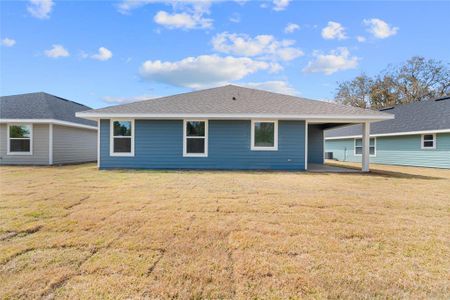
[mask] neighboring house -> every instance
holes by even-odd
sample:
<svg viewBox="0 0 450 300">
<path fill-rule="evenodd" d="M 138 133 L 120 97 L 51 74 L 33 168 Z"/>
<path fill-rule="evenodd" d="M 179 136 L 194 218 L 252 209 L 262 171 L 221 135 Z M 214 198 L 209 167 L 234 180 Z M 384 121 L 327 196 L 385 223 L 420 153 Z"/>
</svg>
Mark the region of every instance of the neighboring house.
<svg viewBox="0 0 450 300">
<path fill-rule="evenodd" d="M 345 123 L 364 123 L 368 127 L 371 122 L 389 119 L 394 116 L 385 113 L 301 98 L 229 85 L 221 87 L 132 103 L 77 113 L 78 117 L 99 121 L 99 143 L 100 147 L 98 161 L 100 169 L 122 168 L 175 169 L 255 169 L 304 170 L 308 168 L 308 163 L 323 163 L 323 129 Z M 368 171 L 368 153 L 367 164 L 363 169 Z"/>
<path fill-rule="evenodd" d="M 370 132 L 370 161 L 374 163 L 444 168 L 450 168 L 450 97 L 424 101 L 387 108 L 382 111 L 391 113 L 395 115 L 395 119 L 377 123 L 372 126 Z M 326 131 L 325 152 L 332 152 L 333 158 L 342 161 L 361 162 L 361 126 L 354 125 Z"/>
<path fill-rule="evenodd" d="M 74 113 L 86 110 L 90 108 L 81 104 L 42 92 L 0 97 L 0 165 L 47 165 L 96 161 L 97 155 L 97 126 L 95 122 L 76 117 Z"/>
</svg>

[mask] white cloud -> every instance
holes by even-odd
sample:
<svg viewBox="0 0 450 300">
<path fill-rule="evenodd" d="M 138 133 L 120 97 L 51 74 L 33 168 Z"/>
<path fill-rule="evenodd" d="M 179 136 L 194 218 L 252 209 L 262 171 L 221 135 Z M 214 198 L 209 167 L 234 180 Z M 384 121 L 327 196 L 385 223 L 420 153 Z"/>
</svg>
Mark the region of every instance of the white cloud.
<svg viewBox="0 0 450 300">
<path fill-rule="evenodd" d="M 285 10 L 291 1 L 292 0 L 273 0 L 273 6 L 274 4 L 273 10 L 278 11 L 280 11 Z"/>
<path fill-rule="evenodd" d="M 213 47 L 216 51 L 241 56 L 251 56 L 255 57 L 257 56 L 264 59 L 280 59 L 284 61 L 289 61 L 305 54 L 300 50 L 291 46 L 296 42 L 292 40 L 277 40 L 271 35 L 258 35 L 253 38 L 245 34 L 235 34 L 224 32 L 216 35 L 212 40 Z"/>
<path fill-rule="evenodd" d="M 119 104 L 123 104 L 140 101 L 148 100 L 153 98 L 157 98 L 155 96 L 141 95 L 143 96 L 125 97 L 118 97 L 108 96 L 102 97 L 102 100 L 107 103 Z"/>
<path fill-rule="evenodd" d="M 276 81 L 257 82 L 241 83 L 238 84 L 244 86 L 251 88 L 260 89 L 282 94 L 293 95 L 297 95 L 299 94 L 297 90 L 291 86 L 288 82 L 279 80 L 274 80 Z"/>
<path fill-rule="evenodd" d="M 362 42 L 361 43 L 366 41 L 366 38 L 363 36 L 357 36 L 356 38 L 358 42 Z"/>
<path fill-rule="evenodd" d="M 239 58 L 230 56 L 224 57 L 214 55 L 203 55 L 196 57 L 188 57 L 178 61 L 145 61 L 140 68 L 140 75 L 144 78 L 153 81 L 182 87 L 186 87 L 194 89 L 199 89 L 212 86 L 217 86 L 225 84 L 231 81 L 239 80 L 250 74 L 263 70 L 271 71 L 278 66 L 266 62 L 258 61 L 243 57 Z"/>
<path fill-rule="evenodd" d="M 166 4 L 171 6 L 175 9 L 183 10 L 187 7 L 193 8 L 196 11 L 204 11 L 204 12 L 208 11 L 212 3 L 212 2 L 216 2 L 219 0 L 158 0 L 124 0 L 117 5 L 118 11 L 127 15 L 130 11 L 149 4 Z"/>
<path fill-rule="evenodd" d="M 3 40 L 2 38 L 1 44 L 6 47 L 11 47 L 15 45 L 16 43 L 17 42 L 13 39 L 8 38 L 4 38 Z"/>
<path fill-rule="evenodd" d="M 155 23 L 170 29 L 190 29 L 199 28 L 203 29 L 212 27 L 212 19 L 205 18 L 200 14 L 191 14 L 183 12 L 181 13 L 175 13 L 171 14 L 164 11 L 159 11 L 154 17 Z"/>
<path fill-rule="evenodd" d="M 230 22 L 235 23 L 239 23 L 241 22 L 241 18 L 240 14 L 236 13 L 233 13 L 229 19 Z"/>
<path fill-rule="evenodd" d="M 284 29 L 284 32 L 287 33 L 292 33 L 300 29 L 300 26 L 298 24 L 292 23 L 288 23 Z"/>
<path fill-rule="evenodd" d="M 329 21 L 327 26 L 323 28 L 321 34 L 324 39 L 335 39 L 342 40 L 347 38 L 345 31 L 345 29 L 340 23 L 332 21 Z"/>
<path fill-rule="evenodd" d="M 54 5 L 54 4 L 53 0 L 30 0 L 28 5 L 27 8 L 28 12 L 33 16 L 40 19 L 46 19 L 50 17 L 50 14 Z"/>
<path fill-rule="evenodd" d="M 63 46 L 58 44 L 54 44 L 51 49 L 47 50 L 44 51 L 45 55 L 52 58 L 64 57 L 68 57 L 70 54 L 68 50 L 63 47 Z"/>
<path fill-rule="evenodd" d="M 397 27 L 393 27 L 382 20 L 377 18 L 374 18 L 370 19 L 366 19 L 362 22 L 367 26 L 368 26 L 368 31 L 373 34 L 375 38 L 383 39 L 394 35 L 398 32 L 399 28 Z"/>
<path fill-rule="evenodd" d="M 173 10 L 171 13 L 163 10 L 159 11 L 154 17 L 154 21 L 160 25 L 172 29 L 203 29 L 212 28 L 213 20 L 204 16 L 210 13 L 210 7 L 212 3 L 219 0 L 201 0 L 203 1 L 195 0 L 124 0 L 117 6 L 120 13 L 129 14 L 131 10 L 135 9 L 148 4 L 166 4 L 171 6 Z"/>
<path fill-rule="evenodd" d="M 98 53 L 91 56 L 91 58 L 98 60 L 103 61 L 109 60 L 113 56 L 111 51 L 108 49 L 104 47 L 100 47 L 98 50 Z"/>
<path fill-rule="evenodd" d="M 356 68 L 358 64 L 359 58 L 355 56 L 350 56 L 350 53 L 348 49 L 344 47 L 341 47 L 331 51 L 327 54 L 316 51 L 312 55 L 316 58 L 309 62 L 307 66 L 303 70 L 304 72 L 313 73 L 320 72 L 325 74 L 330 75 L 336 72 Z"/>
</svg>

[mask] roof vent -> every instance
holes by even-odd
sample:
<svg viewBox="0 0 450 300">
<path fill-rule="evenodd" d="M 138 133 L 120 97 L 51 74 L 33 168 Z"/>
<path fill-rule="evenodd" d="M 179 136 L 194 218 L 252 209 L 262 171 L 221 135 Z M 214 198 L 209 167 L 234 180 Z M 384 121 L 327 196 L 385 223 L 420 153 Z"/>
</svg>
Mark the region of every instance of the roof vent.
<svg viewBox="0 0 450 300">
<path fill-rule="evenodd" d="M 236 101 L 236 97 L 234 95 L 232 98 L 233 101 Z"/>
<path fill-rule="evenodd" d="M 390 107 L 388 107 L 379 109 L 379 111 L 384 111 L 394 109 L 394 107 L 392 106 Z"/>
<path fill-rule="evenodd" d="M 437 101 L 450 100 L 450 96 L 445 96 L 447 97 L 444 97 L 436 99 L 434 100 Z"/>
</svg>

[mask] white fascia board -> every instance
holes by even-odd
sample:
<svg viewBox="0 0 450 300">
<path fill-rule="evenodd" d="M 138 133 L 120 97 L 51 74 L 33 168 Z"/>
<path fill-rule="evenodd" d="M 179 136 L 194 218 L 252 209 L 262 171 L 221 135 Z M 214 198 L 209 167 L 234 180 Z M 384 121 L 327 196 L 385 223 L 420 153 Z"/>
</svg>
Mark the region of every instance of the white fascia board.
<svg viewBox="0 0 450 300">
<path fill-rule="evenodd" d="M 0 119 L 0 123 L 22 123 L 43 124 L 50 124 L 66 126 L 70 127 L 74 127 L 93 130 L 97 130 L 97 126 L 91 126 L 72 122 L 64 121 L 53 119 Z"/>
<path fill-rule="evenodd" d="M 425 134 L 446 133 L 450 133 L 450 129 L 443 129 L 439 130 L 428 130 L 420 131 L 400 132 L 389 133 L 377 134 L 371 134 L 370 137 L 380 137 L 397 136 L 412 135 L 421 134 Z M 326 137 L 325 140 L 336 140 L 343 139 L 360 138 L 363 136 L 361 135 L 351 135 L 349 136 L 330 137 Z"/>
<path fill-rule="evenodd" d="M 290 120 L 312 120 L 316 122 L 326 122 L 349 123 L 374 122 L 392 119 L 394 119 L 394 115 L 387 115 L 389 114 L 374 116 L 348 115 L 297 115 L 275 114 L 159 114 L 137 113 L 116 113 L 104 114 L 92 112 L 93 113 L 85 112 L 78 112 L 75 116 L 92 120 L 115 118 L 154 119 L 179 119 L 192 118 L 215 119 L 245 120 L 258 119 Z"/>
</svg>

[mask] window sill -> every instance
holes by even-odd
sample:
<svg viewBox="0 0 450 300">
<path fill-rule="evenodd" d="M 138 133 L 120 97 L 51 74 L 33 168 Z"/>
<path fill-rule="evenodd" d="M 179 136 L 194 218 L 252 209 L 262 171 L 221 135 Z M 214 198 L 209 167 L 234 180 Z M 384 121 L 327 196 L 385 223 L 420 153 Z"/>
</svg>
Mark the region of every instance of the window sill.
<svg viewBox="0 0 450 300">
<path fill-rule="evenodd" d="M 251 151 L 278 151 L 278 148 L 274 147 L 251 147 Z"/>
<path fill-rule="evenodd" d="M 110 156 L 113 157 L 134 157 L 134 153 L 110 153 Z"/>
<path fill-rule="evenodd" d="M 183 157 L 208 157 L 208 155 L 206 154 L 185 154 L 187 153 L 183 154 Z"/>
<path fill-rule="evenodd" d="M 33 155 L 33 153 L 31 152 L 7 152 L 7 155 Z"/>
</svg>

